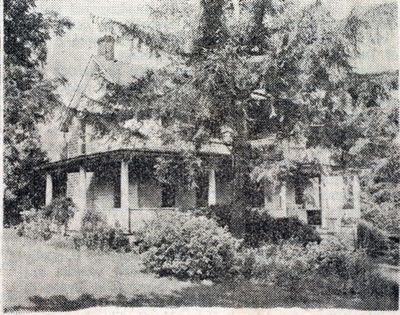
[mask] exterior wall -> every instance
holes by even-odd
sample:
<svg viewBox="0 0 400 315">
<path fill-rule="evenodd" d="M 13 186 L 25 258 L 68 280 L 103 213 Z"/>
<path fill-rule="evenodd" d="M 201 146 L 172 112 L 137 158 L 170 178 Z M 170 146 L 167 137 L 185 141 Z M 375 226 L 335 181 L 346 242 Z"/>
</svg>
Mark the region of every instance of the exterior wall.
<svg viewBox="0 0 400 315">
<path fill-rule="evenodd" d="M 293 181 L 288 182 L 287 187 L 287 202 L 288 216 L 292 216 L 297 217 L 306 224 L 308 222 L 307 215 L 307 210 L 317 210 L 321 209 L 319 197 L 319 180 L 316 176 L 315 178 L 310 178 L 311 183 L 307 183 L 304 189 L 307 190 L 310 195 L 312 200 L 306 200 L 304 204 L 296 204 L 296 187 Z"/>
<path fill-rule="evenodd" d="M 286 213 L 282 213 L 281 209 L 280 192 L 280 188 L 278 187 L 272 187 L 272 185 L 265 184 L 267 185 L 264 189 L 264 206 L 266 210 L 271 216 L 276 217 L 281 217 L 286 216 Z"/>
<path fill-rule="evenodd" d="M 162 198 L 162 186 L 153 179 L 140 180 L 139 184 L 136 177 L 131 171 L 129 178 L 129 207 L 131 211 L 123 211 L 119 208 L 114 208 L 114 202 L 115 186 L 114 188 L 115 173 L 121 171 L 118 165 L 113 170 L 111 165 L 106 171 L 90 173 L 86 173 L 86 183 L 87 187 L 86 196 L 86 201 L 87 209 L 96 211 L 102 213 L 110 225 L 114 225 L 117 221 L 123 229 L 129 229 L 129 216 L 131 219 L 131 229 L 137 228 L 145 222 L 156 215 L 161 211 L 169 211 L 171 210 L 161 208 Z M 175 199 L 176 207 L 196 208 L 196 190 L 187 191 L 178 188 Z M 69 173 L 67 181 L 67 195 L 78 205 L 80 193 L 79 188 L 79 173 Z M 81 214 L 79 213 L 71 220 L 70 229 L 75 230 L 79 230 L 81 221 Z M 228 191 L 223 191 L 220 195 L 222 199 L 227 200 L 227 195 Z M 142 210 L 139 208 L 153 208 Z"/>
<path fill-rule="evenodd" d="M 77 207 L 76 211 L 74 215 L 69 224 L 69 229 L 74 230 L 79 230 L 83 213 L 79 208 L 78 206 L 81 202 L 80 197 L 81 199 L 79 180 L 80 176 L 79 173 L 68 173 L 67 178 L 67 186 L 66 193 L 67 197 L 71 198 Z M 88 172 L 86 175 L 86 191 L 88 191 L 93 177 L 93 173 Z M 87 193 L 87 205 L 90 199 Z"/>
<path fill-rule="evenodd" d="M 79 185 L 79 173 L 68 173 L 67 178 L 67 197 L 71 198 L 73 202 L 77 205 L 79 201 L 77 199 L 79 195 L 78 193 Z M 73 218 L 70 220 L 69 225 L 69 229 L 74 230 L 79 230 L 80 224 L 79 219 L 77 215 L 77 213 L 75 213 Z M 79 211 L 78 208 L 77 211 Z"/>
<path fill-rule="evenodd" d="M 103 211 L 108 211 L 114 208 L 114 191 L 113 178 L 109 175 L 101 175 L 98 173 L 94 173 L 92 182 L 87 192 L 87 206 L 89 210 L 93 210 L 102 212 Z"/>
<path fill-rule="evenodd" d="M 162 196 L 162 192 L 160 184 L 159 184 L 153 180 L 146 180 L 148 181 L 143 181 L 139 183 L 139 188 L 138 186 L 139 194 L 139 208 L 156 208 L 161 207 Z"/>
<path fill-rule="evenodd" d="M 124 228 L 129 228 L 129 215 L 134 225 L 155 216 L 160 211 L 170 211 L 166 209 L 157 209 L 162 207 L 162 186 L 154 179 L 143 179 L 139 181 L 134 173 L 138 170 L 131 169 L 129 176 L 129 207 L 132 211 L 123 211 L 119 208 L 114 208 L 115 190 L 119 185 L 115 186 L 115 180 L 119 180 L 120 165 L 118 163 L 105 170 L 92 173 L 86 173 L 86 201 L 87 209 L 102 212 L 112 226 L 117 222 Z M 322 208 L 323 227 L 338 223 L 343 216 L 354 217 L 353 209 L 343 209 L 346 205 L 346 187 L 343 174 L 333 176 L 325 176 L 321 186 L 322 202 L 320 200 L 319 182 L 318 178 L 312 179 L 312 183 L 308 187 L 313 195 L 315 202 L 306 204 L 305 208 L 301 205 L 296 205 L 296 189 L 294 181 L 288 181 L 283 191 L 280 186 L 274 188 L 266 186 L 264 193 L 270 197 L 265 199 L 265 209 L 274 217 L 294 216 L 307 223 L 307 209 L 317 210 Z M 195 188 L 189 191 L 177 186 L 175 198 L 175 208 L 195 208 L 197 199 Z M 217 204 L 229 204 L 232 199 L 232 185 L 227 180 L 217 174 L 216 179 L 216 186 Z M 67 194 L 76 204 L 80 204 L 81 191 L 79 183 L 80 173 L 69 173 L 67 177 Z M 70 229 L 79 229 L 82 215 L 79 210 L 70 223 Z M 281 195 L 285 190 L 286 196 Z"/>
<path fill-rule="evenodd" d="M 196 202 L 197 198 L 195 189 L 189 190 L 181 188 L 183 187 L 178 187 L 175 199 L 176 207 L 186 208 L 187 209 L 191 209 L 196 207 Z"/>
<path fill-rule="evenodd" d="M 68 158 L 73 158 L 71 157 L 79 156 L 81 153 L 81 148 L 80 146 L 81 142 L 80 138 L 81 134 L 81 124 L 79 120 L 80 119 L 74 118 L 69 129 L 67 145 Z"/>
</svg>

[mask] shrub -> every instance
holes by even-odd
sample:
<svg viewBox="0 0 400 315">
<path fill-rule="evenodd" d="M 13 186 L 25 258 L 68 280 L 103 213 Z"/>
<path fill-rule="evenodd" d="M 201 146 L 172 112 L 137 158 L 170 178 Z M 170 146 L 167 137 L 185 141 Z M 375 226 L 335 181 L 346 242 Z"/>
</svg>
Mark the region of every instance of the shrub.
<svg viewBox="0 0 400 315">
<path fill-rule="evenodd" d="M 238 257 L 238 268 L 244 277 L 260 281 L 273 282 L 291 292 L 300 292 L 306 288 L 314 287 L 341 294 L 383 295 L 379 292 L 386 292 L 390 294 L 398 290 L 398 286 L 394 283 L 383 278 L 374 270 L 371 262 L 364 251 L 351 251 L 337 241 L 331 240 L 323 240 L 320 244 L 311 243 L 306 246 L 290 241 L 285 241 L 278 244 L 265 244 L 261 248 L 243 250 Z"/>
<path fill-rule="evenodd" d="M 289 272 L 290 270 L 294 270 L 297 272 L 304 272 L 310 269 L 310 259 L 307 250 L 299 244 L 292 241 L 288 242 L 286 241 L 279 244 L 265 244 L 261 248 L 247 250 L 254 256 L 254 262 L 252 270 L 252 277 L 258 279 L 265 281 L 270 281 L 274 282 L 279 275 L 283 271 Z"/>
<path fill-rule="evenodd" d="M 252 247 L 258 247 L 267 242 L 279 243 L 280 241 L 292 239 L 305 245 L 305 244 L 313 242 L 320 242 L 321 239 L 314 227 L 305 224 L 295 217 L 283 218 L 272 218 L 266 211 L 254 210 L 249 208 L 244 210 L 245 216 L 245 226 L 244 241 L 245 245 Z M 198 216 L 204 216 L 214 220 L 221 226 L 231 229 L 232 213 L 232 209 L 234 209 L 234 205 L 219 205 L 211 206 L 195 210 L 194 214 Z"/>
<path fill-rule="evenodd" d="M 357 244 L 359 248 L 364 248 L 370 257 L 375 257 L 384 255 L 393 248 L 395 247 L 394 242 L 390 241 L 386 233 L 382 230 L 376 227 L 370 223 L 365 221 L 360 221 L 357 227 Z"/>
<path fill-rule="evenodd" d="M 201 280 L 206 279 L 216 280 L 231 277 L 236 274 L 235 265 L 235 259 L 236 251 L 239 245 L 239 241 L 233 238 L 229 232 L 224 228 L 220 227 L 214 220 L 206 218 L 203 216 L 198 217 L 190 213 L 183 213 L 175 212 L 171 214 L 163 214 L 159 217 L 148 224 L 139 234 L 139 251 L 142 255 L 144 264 L 148 270 L 152 271 L 162 276 L 172 275 L 178 278 L 183 279 Z"/>
<path fill-rule="evenodd" d="M 216 221 L 220 226 L 229 228 L 231 224 L 232 216 L 232 205 L 213 205 L 203 208 L 199 209 L 194 212 L 195 215 L 203 215 L 210 219 L 212 219 Z"/>
<path fill-rule="evenodd" d="M 258 247 L 266 242 L 270 242 L 277 243 L 283 240 L 294 240 L 305 245 L 305 244 L 313 242 L 320 242 L 321 238 L 314 228 L 301 222 L 300 220 L 294 217 L 286 218 L 273 218 L 266 212 L 261 212 L 257 210 L 251 210 L 247 212 L 246 219 L 246 225 L 244 238 L 245 244 L 251 247 Z"/>
<path fill-rule="evenodd" d="M 43 212 L 43 216 L 52 220 L 59 227 L 64 226 L 64 233 L 66 232 L 69 221 L 74 215 L 75 211 L 75 205 L 71 199 L 67 197 L 59 197 L 55 199 L 48 205 L 41 210 Z"/>
<path fill-rule="evenodd" d="M 130 251 L 129 239 L 124 235 L 122 230 L 117 225 L 115 228 L 108 226 L 104 218 L 98 212 L 92 211 L 87 211 L 82 218 L 82 225 L 80 233 L 74 237 L 74 243 L 77 250 L 83 246 L 91 250 L 107 251 L 112 250 L 120 252 L 126 252 Z"/>
<path fill-rule="evenodd" d="M 18 236 L 24 236 L 33 239 L 38 239 L 49 240 L 54 232 L 51 228 L 52 223 L 50 219 L 46 218 L 41 211 L 32 210 L 24 213 L 23 220 L 18 227 L 17 232 Z"/>
</svg>

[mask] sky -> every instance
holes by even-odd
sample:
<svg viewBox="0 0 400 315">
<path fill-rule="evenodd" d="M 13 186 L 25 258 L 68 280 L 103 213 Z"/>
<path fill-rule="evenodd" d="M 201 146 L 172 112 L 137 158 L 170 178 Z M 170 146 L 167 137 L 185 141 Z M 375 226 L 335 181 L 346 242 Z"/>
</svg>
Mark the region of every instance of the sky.
<svg viewBox="0 0 400 315">
<path fill-rule="evenodd" d="M 76 25 L 62 37 L 56 37 L 48 42 L 48 60 L 45 70 L 49 76 L 63 75 L 69 82 L 59 90 L 64 103 L 68 103 L 90 57 L 97 52 L 96 40 L 104 34 L 98 28 L 92 21 L 91 15 L 127 22 L 141 23 L 146 24 L 149 14 L 148 5 L 158 0 L 40 0 L 36 0 L 38 11 L 55 11 L 68 18 Z M 397 43 L 384 43 L 380 45 L 378 51 L 365 51 L 363 59 L 357 61 L 360 72 L 374 72 L 391 69 L 398 64 L 398 58 L 391 58 L 392 54 L 397 54 Z M 328 7 L 336 18 L 344 18 L 354 6 L 365 6 L 390 2 L 394 0 L 323 0 L 324 4 Z M 44 129 L 44 143 L 45 149 L 50 150 L 56 146 L 57 137 L 47 137 L 49 128 L 55 130 L 53 125 Z M 116 44 L 116 56 L 127 51 L 127 47 L 122 44 Z M 297 0 L 306 4 L 316 0 Z M 140 58 L 134 55 L 129 58 Z"/>
</svg>

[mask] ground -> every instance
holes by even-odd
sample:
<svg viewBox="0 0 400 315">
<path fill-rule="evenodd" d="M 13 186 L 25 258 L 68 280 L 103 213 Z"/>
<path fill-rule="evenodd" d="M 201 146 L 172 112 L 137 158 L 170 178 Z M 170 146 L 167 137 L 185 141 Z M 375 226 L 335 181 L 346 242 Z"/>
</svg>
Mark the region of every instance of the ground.
<svg viewBox="0 0 400 315">
<path fill-rule="evenodd" d="M 171 278 L 159 278 L 142 270 L 140 258 L 137 254 L 99 253 L 87 251 L 78 251 L 61 239 L 53 239 L 47 242 L 18 237 L 15 229 L 5 229 L 3 233 L 3 279 L 4 283 L 3 306 L 6 311 L 35 310 L 63 311 L 101 305 L 134 306 L 202 306 L 249 307 L 282 307 L 335 308 L 376 309 L 397 309 L 397 301 L 382 298 L 363 300 L 358 298 L 331 295 L 311 293 L 306 290 L 292 294 L 272 285 L 258 285 L 247 281 L 221 284 L 184 282 Z"/>
</svg>

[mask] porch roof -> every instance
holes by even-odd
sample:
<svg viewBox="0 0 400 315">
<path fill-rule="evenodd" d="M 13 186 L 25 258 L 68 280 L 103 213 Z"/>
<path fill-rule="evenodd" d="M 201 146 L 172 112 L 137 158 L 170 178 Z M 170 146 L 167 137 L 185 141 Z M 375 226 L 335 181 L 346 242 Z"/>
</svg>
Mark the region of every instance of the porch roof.
<svg viewBox="0 0 400 315">
<path fill-rule="evenodd" d="M 141 149 L 135 148 L 137 149 L 121 149 L 103 152 L 99 152 L 90 154 L 86 154 L 73 157 L 43 164 L 37 168 L 37 170 L 48 171 L 77 170 L 81 166 L 95 166 L 95 163 L 100 162 L 105 164 L 124 160 L 128 160 L 137 157 L 147 157 L 170 156 L 178 156 L 181 152 L 174 150 L 153 150 L 141 148 Z M 203 156 L 213 158 L 222 157 L 229 157 L 229 155 L 225 154 L 209 152 L 200 152 L 199 154 Z"/>
</svg>

